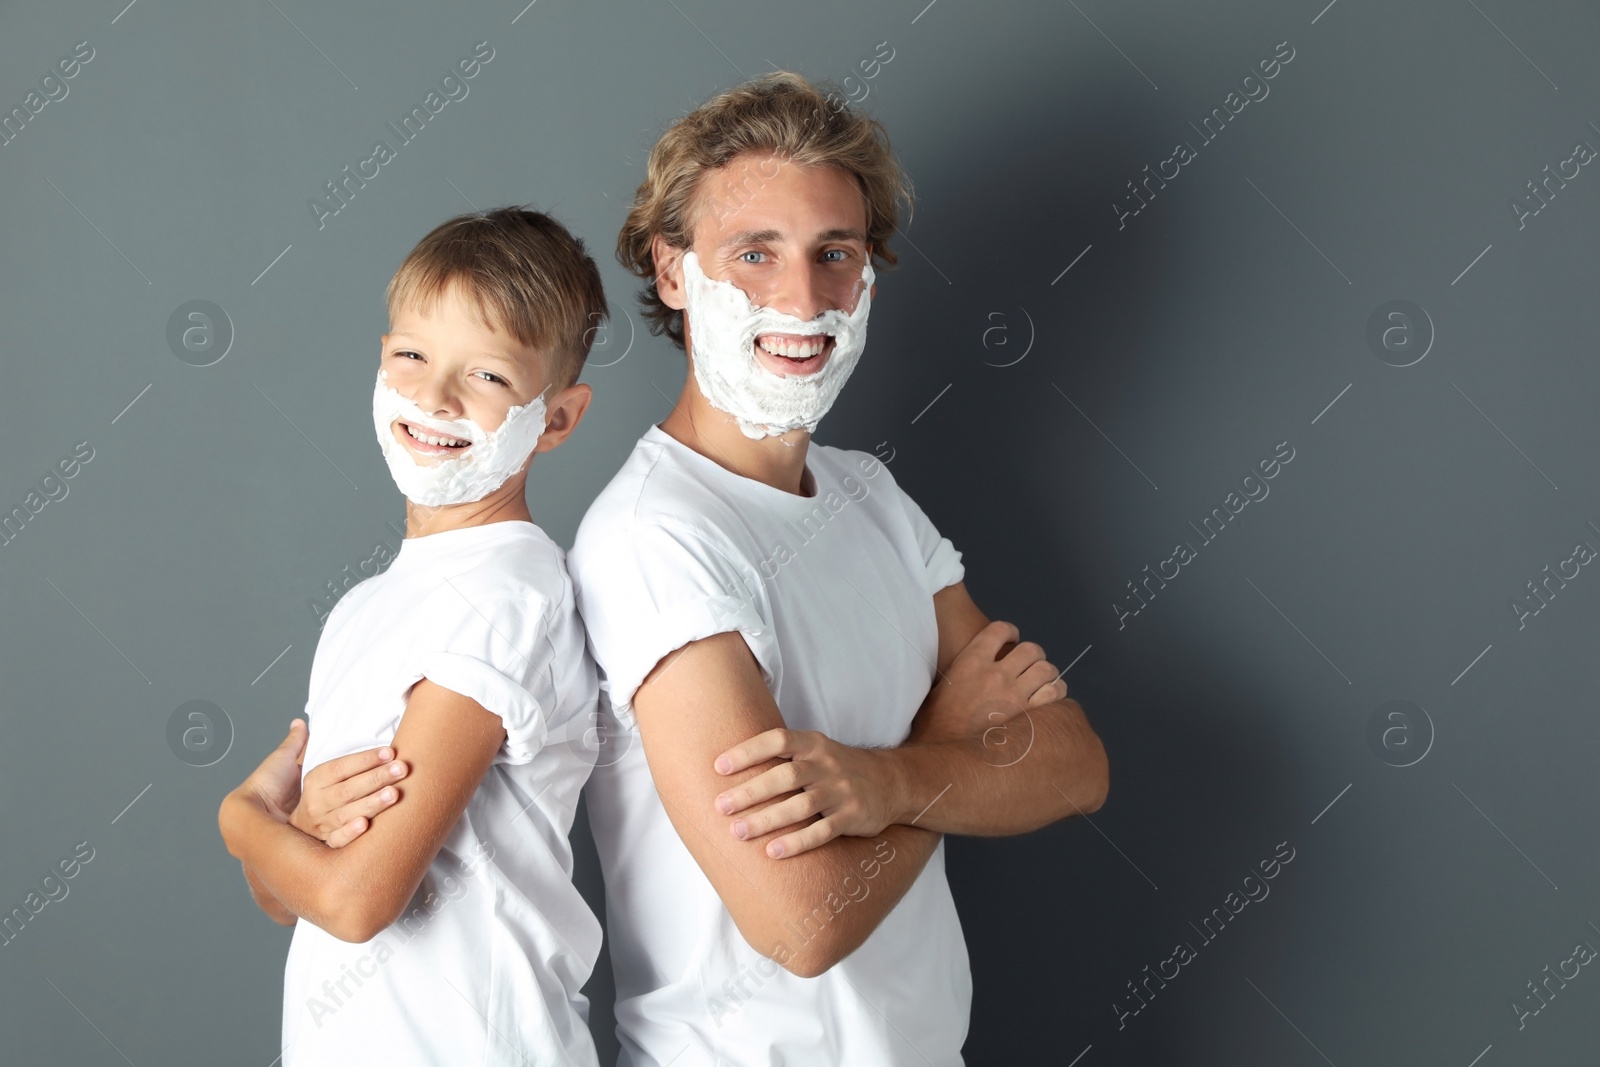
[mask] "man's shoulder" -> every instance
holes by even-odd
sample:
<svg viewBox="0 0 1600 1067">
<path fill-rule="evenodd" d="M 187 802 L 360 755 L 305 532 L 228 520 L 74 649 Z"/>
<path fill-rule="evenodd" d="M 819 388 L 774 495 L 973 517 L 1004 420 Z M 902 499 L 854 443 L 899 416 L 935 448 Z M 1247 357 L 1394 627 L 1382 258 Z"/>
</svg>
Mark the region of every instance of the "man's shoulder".
<svg viewBox="0 0 1600 1067">
<path fill-rule="evenodd" d="M 581 582 L 580 574 L 606 565 L 602 557 L 610 558 L 616 550 L 658 531 L 681 533 L 725 529 L 732 516 L 729 504 L 682 462 L 681 458 L 648 435 L 640 439 L 628 459 L 592 502 L 578 528 L 568 561 L 575 578 Z"/>
</svg>

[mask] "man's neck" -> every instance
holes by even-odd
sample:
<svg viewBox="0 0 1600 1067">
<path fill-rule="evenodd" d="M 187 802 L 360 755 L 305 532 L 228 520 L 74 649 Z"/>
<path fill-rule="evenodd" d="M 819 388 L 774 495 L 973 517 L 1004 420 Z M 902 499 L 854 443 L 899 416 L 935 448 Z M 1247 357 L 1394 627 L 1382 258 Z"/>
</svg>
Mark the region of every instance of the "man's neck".
<svg viewBox="0 0 1600 1067">
<path fill-rule="evenodd" d="M 758 481 L 785 492 L 806 497 L 816 495 L 815 482 L 806 466 L 810 434 L 803 430 L 793 430 L 779 437 L 748 438 L 733 417 L 712 407 L 698 390 L 691 375 L 687 377 L 683 391 L 671 414 L 659 425 L 661 430 L 681 443 L 733 473 Z"/>
</svg>

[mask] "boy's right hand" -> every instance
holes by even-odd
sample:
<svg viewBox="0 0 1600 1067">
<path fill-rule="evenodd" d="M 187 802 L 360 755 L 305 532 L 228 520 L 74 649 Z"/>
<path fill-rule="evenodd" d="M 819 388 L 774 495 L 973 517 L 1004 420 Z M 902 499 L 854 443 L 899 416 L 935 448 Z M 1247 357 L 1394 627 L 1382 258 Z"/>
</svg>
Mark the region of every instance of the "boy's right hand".
<svg viewBox="0 0 1600 1067">
<path fill-rule="evenodd" d="M 407 764 L 394 759 L 394 749 L 388 746 L 350 754 L 321 764 L 306 774 L 299 803 L 289 818 L 292 826 L 334 848 L 343 847 L 364 832 L 373 816 L 398 801 L 400 792 L 393 786 L 407 774 Z"/>
</svg>

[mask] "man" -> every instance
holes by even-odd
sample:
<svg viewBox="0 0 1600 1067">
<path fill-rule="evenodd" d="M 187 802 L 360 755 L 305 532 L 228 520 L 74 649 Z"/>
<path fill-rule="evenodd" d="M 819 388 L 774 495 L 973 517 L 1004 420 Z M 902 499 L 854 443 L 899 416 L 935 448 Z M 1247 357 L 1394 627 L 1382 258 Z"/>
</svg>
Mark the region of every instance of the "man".
<svg viewBox="0 0 1600 1067">
<path fill-rule="evenodd" d="M 601 761 L 588 788 L 589 813 L 604 872 L 623 1064 L 959 1064 L 971 1004 L 970 966 L 943 865 L 942 833 L 1018 834 L 1100 806 L 1109 787 L 1105 750 L 1041 650 L 1004 623 L 990 623 L 965 592 L 960 555 L 873 456 L 810 444 L 810 436 L 863 352 L 876 258 L 887 264 L 906 186 L 881 127 L 791 74 L 777 71 L 727 91 L 674 123 L 656 145 L 617 244 L 619 259 L 648 283 L 642 298 L 651 327 L 688 351 L 689 374 L 671 415 L 649 430 L 587 514 L 567 559 L 623 754 Z"/>
</svg>

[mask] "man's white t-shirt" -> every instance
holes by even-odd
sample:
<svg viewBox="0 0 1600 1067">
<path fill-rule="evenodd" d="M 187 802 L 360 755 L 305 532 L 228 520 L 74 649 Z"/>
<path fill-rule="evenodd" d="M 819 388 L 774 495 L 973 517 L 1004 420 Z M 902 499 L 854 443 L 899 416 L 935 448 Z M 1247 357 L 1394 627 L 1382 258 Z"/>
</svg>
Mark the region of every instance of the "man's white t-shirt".
<svg viewBox="0 0 1600 1067">
<path fill-rule="evenodd" d="M 604 876 L 622 1067 L 809 1064 L 960 1065 L 972 997 L 969 961 L 939 846 L 906 894 L 859 949 L 816 979 L 797 978 L 749 946 L 669 820 L 640 745 L 631 701 L 642 680 L 671 650 L 720 632 L 739 631 L 754 655 L 787 725 L 857 746 L 893 746 L 902 742 L 935 677 L 938 636 L 932 594 L 964 577 L 959 555 L 875 457 L 811 443 L 806 463 L 815 480 L 815 496 L 803 497 L 736 475 L 652 426 L 585 516 L 567 559 L 592 650 L 601 671 L 602 709 L 614 714 L 618 733 L 598 761 L 586 797 Z M 793 952 L 843 909 L 866 898 L 895 851 L 884 841 L 877 859 L 818 902 L 820 910 L 791 924 Z"/>
<path fill-rule="evenodd" d="M 509 521 L 405 539 L 390 568 L 347 592 L 328 617 L 314 657 L 306 713 L 310 728 L 304 767 L 392 742 L 412 686 L 422 677 L 472 699 L 504 720 L 507 738 L 399 920 L 363 945 L 342 942 L 303 918 L 297 923 L 286 963 L 282 1031 L 285 1067 L 439 1065 L 597 1064 L 582 991 L 601 947 L 600 925 L 574 886 L 568 833 L 594 757 L 582 734 L 594 726 L 597 684 L 560 548 L 530 521 Z"/>
</svg>

